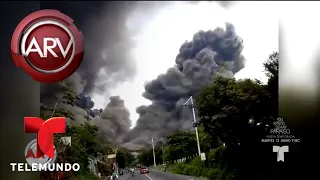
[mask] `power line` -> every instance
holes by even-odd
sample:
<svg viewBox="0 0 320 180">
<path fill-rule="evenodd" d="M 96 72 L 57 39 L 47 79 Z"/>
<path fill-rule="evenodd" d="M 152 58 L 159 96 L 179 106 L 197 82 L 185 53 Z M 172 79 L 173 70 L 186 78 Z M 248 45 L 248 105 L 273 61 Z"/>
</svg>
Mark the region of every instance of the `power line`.
<svg viewBox="0 0 320 180">
<path fill-rule="evenodd" d="M 105 91 L 105 89 L 103 87 L 95 85 L 96 84 L 91 84 L 94 86 L 99 89 L 103 91 Z M 104 83 L 104 85 L 105 85 L 105 84 Z"/>
</svg>

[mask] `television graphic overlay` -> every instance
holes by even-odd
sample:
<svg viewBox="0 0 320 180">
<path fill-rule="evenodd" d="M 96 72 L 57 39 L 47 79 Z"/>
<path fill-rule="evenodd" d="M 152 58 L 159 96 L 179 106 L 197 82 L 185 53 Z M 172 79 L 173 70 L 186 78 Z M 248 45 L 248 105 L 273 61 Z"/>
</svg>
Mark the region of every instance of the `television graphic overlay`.
<svg viewBox="0 0 320 180">
<path fill-rule="evenodd" d="M 273 152 L 276 152 L 277 154 L 277 162 L 281 161 L 284 162 L 284 154 L 285 152 L 289 152 L 289 146 L 273 146 Z"/>
<path fill-rule="evenodd" d="M 51 118 L 45 121 L 40 118 L 36 117 L 25 117 L 24 119 L 24 123 L 25 133 L 37 133 L 37 137 L 36 144 L 37 142 L 36 151 L 36 158 L 39 158 L 44 156 L 45 155 L 49 156 L 50 158 L 54 158 L 54 151 L 55 153 L 53 134 L 56 133 L 65 133 L 66 131 L 66 118 L 64 117 L 57 117 Z"/>
<path fill-rule="evenodd" d="M 16 162 L 9 163 L 13 171 L 21 171 L 19 172 L 28 171 L 48 171 L 55 172 L 76 171 L 80 170 L 80 163 L 57 163 L 58 153 L 54 145 L 54 134 L 59 133 L 66 133 L 66 117 L 54 117 L 49 119 L 45 121 L 40 118 L 36 117 L 25 117 L 24 119 L 25 133 L 37 133 L 37 138 L 31 141 L 26 147 L 24 153 L 26 163 Z M 66 145 L 71 145 L 71 137 L 61 137 L 60 141 Z"/>
<path fill-rule="evenodd" d="M 73 23 L 72 19 L 59 11 L 48 9 L 34 12 L 23 19 L 16 28 L 13 34 L 11 42 L 11 55 L 16 66 L 20 67 L 35 80 L 44 83 L 52 83 L 62 81 L 74 73 L 80 65 L 84 55 L 83 40 L 83 36 L 82 34 Z"/>
<path fill-rule="evenodd" d="M 55 148 L 54 149 L 54 157 L 52 158 L 47 155 L 43 155 L 43 156 L 38 158 L 36 157 L 37 147 L 37 139 L 33 139 L 26 147 L 25 152 L 26 163 L 27 162 L 32 168 L 33 164 L 39 164 L 43 165 L 48 164 L 52 164 L 56 162 L 57 158 L 57 152 Z M 36 167 L 38 168 L 37 165 Z"/>
</svg>

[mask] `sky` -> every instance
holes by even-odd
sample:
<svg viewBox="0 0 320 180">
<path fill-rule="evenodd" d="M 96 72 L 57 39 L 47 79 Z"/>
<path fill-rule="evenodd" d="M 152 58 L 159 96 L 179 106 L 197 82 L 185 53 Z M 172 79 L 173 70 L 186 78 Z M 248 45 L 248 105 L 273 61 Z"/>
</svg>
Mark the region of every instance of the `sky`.
<svg viewBox="0 0 320 180">
<path fill-rule="evenodd" d="M 144 84 L 149 81 L 154 79 L 162 73 L 165 73 L 168 68 L 173 66 L 181 44 L 187 40 L 191 40 L 194 34 L 200 30 L 209 30 L 214 29 L 219 26 L 224 27 L 224 22 L 229 22 L 235 25 L 237 34 L 243 39 L 244 47 L 242 54 L 247 58 L 246 67 L 235 75 L 237 79 L 247 78 L 258 79 L 265 83 L 266 79 L 263 70 L 263 63 L 273 51 L 278 51 L 279 33 L 279 15 L 275 9 L 274 3 L 268 2 L 240 2 L 233 6 L 226 9 L 222 7 L 214 2 L 201 2 L 197 4 L 191 3 L 177 2 L 158 10 L 146 18 L 144 18 L 144 22 L 139 21 L 138 16 L 130 16 L 127 20 L 128 28 L 133 28 L 138 25 L 141 30 L 136 37 L 133 37 L 137 44 L 132 50 L 132 59 L 136 62 L 137 72 L 131 81 L 122 83 L 115 87 L 110 93 L 104 95 L 92 94 L 92 98 L 95 103 L 95 108 L 104 108 L 108 102 L 106 96 L 115 95 L 119 95 L 125 102 L 125 106 L 130 110 L 130 118 L 134 125 L 139 116 L 136 112 L 136 107 L 152 103 L 141 96 L 144 91 Z M 160 48 L 165 53 L 159 53 Z M 153 66 L 158 68 L 147 68 Z"/>
</svg>

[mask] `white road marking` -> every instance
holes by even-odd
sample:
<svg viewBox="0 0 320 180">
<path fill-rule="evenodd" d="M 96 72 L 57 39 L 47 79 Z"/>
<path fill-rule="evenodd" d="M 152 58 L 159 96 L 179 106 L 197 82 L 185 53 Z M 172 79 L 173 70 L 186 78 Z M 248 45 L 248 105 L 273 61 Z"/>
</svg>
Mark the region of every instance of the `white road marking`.
<svg viewBox="0 0 320 180">
<path fill-rule="evenodd" d="M 146 174 L 144 175 L 149 178 L 150 180 L 154 180 Z"/>
</svg>

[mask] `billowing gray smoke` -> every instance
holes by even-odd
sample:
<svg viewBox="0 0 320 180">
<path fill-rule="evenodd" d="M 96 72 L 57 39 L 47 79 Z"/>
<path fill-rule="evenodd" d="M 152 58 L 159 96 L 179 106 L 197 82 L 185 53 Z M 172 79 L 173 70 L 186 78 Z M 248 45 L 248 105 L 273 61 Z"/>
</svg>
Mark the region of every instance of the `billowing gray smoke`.
<svg viewBox="0 0 320 180">
<path fill-rule="evenodd" d="M 148 20 L 147 18 L 152 19 L 152 15 L 163 6 L 172 2 L 77 2 L 56 2 L 47 7 L 60 10 L 69 15 L 74 19 L 76 24 L 83 33 L 85 40 L 85 56 L 83 62 L 77 72 L 66 81 L 71 85 L 71 88 L 81 97 L 76 103 L 78 107 L 66 107 L 76 116 L 76 120 L 81 123 L 86 121 L 83 116 L 89 114 L 93 117 L 109 120 L 109 118 L 95 116 L 102 110 L 92 109 L 93 103 L 89 95 L 103 93 L 106 99 L 111 96 L 108 92 L 123 82 L 128 81 L 133 77 L 136 71 L 135 63 L 131 55 L 131 50 L 135 47 L 134 38 Z M 136 128 L 125 138 L 118 139 L 119 142 L 126 140 L 127 146 L 144 144 L 151 134 L 154 138 L 162 136 L 188 123 L 181 119 L 181 114 L 186 114 L 179 111 L 180 104 L 190 95 L 196 93 L 217 74 L 231 76 L 243 67 L 244 58 L 236 53 L 240 53 L 239 40 L 233 40 L 236 36 L 232 26 L 228 25 L 226 31 L 219 29 L 207 32 L 200 32 L 196 34 L 193 41 L 183 44 L 177 57 L 176 62 L 176 67 L 170 68 L 166 74 L 160 76 L 155 80 L 147 84 L 143 96 L 152 101 L 152 105 L 139 107 L 137 111 L 140 115 Z M 48 106 L 54 106 L 54 105 L 62 91 L 60 87 L 56 84 L 46 85 L 41 84 L 41 101 Z M 111 130 L 111 128 L 100 127 L 108 134 L 106 130 Z M 107 126 L 113 127 L 119 125 L 114 121 L 116 124 Z M 121 134 L 123 128 L 118 128 Z M 102 113 L 110 111 L 106 109 Z M 122 124 L 121 127 L 127 127 Z M 110 138 L 114 137 L 110 134 Z M 64 105 L 59 104 L 59 107 Z"/>
<path fill-rule="evenodd" d="M 130 114 L 126 107 L 125 108 L 124 101 L 118 96 L 112 96 L 109 103 L 99 116 L 94 117 L 91 122 L 95 126 L 99 127 L 99 131 L 101 138 L 101 140 L 112 140 L 113 143 L 121 143 L 122 141 L 122 135 L 127 133 L 129 130 L 131 125 L 131 121 L 129 118 Z"/>
<path fill-rule="evenodd" d="M 85 110 L 86 110 L 87 113 L 92 117 L 94 117 L 100 114 L 103 110 L 104 109 L 92 109 L 94 106 L 94 102 L 90 99 L 92 98 L 83 94 L 80 94 L 79 97 L 80 98 L 76 100 L 75 104 L 79 107 Z"/>
<path fill-rule="evenodd" d="M 83 79 L 87 80 L 87 84 L 84 90 L 85 94 L 95 93 L 104 94 L 114 88 L 120 83 L 131 80 L 134 76 L 136 72 L 136 63 L 130 51 L 135 47 L 135 42 L 133 39 L 139 32 L 145 20 L 151 17 L 146 15 L 153 9 L 165 4 L 162 2 L 153 3 L 147 2 L 124 1 L 122 2 L 105 2 L 100 10 L 86 20 L 84 25 L 81 29 L 84 33 L 86 50 L 84 59 L 78 71 Z"/>
<path fill-rule="evenodd" d="M 100 113 L 103 110 L 93 109 L 94 104 L 89 96 L 91 93 L 99 94 L 104 94 L 107 99 L 111 95 L 107 93 L 119 84 L 126 81 L 130 81 L 136 72 L 135 62 L 131 55 L 131 51 L 135 45 L 133 38 L 136 32 L 139 32 L 146 18 L 151 18 L 147 14 L 154 9 L 166 4 L 161 2 L 154 3 L 144 2 L 80 2 L 58 2 L 53 4 L 47 5 L 50 8 L 57 9 L 73 17 L 76 24 L 82 32 L 84 36 L 85 48 L 85 56 L 81 65 L 75 74 L 66 80 L 71 87 L 81 98 L 76 103 L 78 107 L 82 108 L 93 117 Z M 57 84 L 41 84 L 41 102 L 48 106 L 52 107 L 55 103 L 62 92 L 62 88 Z M 82 110 L 80 115 L 83 115 Z"/>
<path fill-rule="evenodd" d="M 129 79 L 134 75 L 136 70 L 135 63 L 130 57 L 130 51 L 134 45 L 132 38 L 132 32 L 125 26 L 130 13 L 132 11 L 128 5 L 124 3 L 99 2 L 93 3 L 80 3 L 74 4 L 65 2 L 59 6 L 67 6 L 85 10 L 87 16 L 83 17 L 83 12 L 79 11 L 78 13 L 74 12 L 69 8 L 63 12 L 67 14 L 72 14 L 79 28 L 83 33 L 85 40 L 85 56 L 82 63 L 77 72 L 80 78 L 79 81 L 84 81 L 86 82 L 83 88 L 78 93 L 84 93 L 87 95 L 94 91 L 97 93 L 103 93 L 111 89 L 110 86 Z M 58 88 L 52 88 L 53 85 L 43 85 L 41 91 L 48 96 L 52 97 Z"/>
<path fill-rule="evenodd" d="M 58 83 L 55 83 L 51 84 L 41 84 L 41 102 L 48 106 L 54 106 L 54 105 L 61 94 L 64 90 L 63 89 Z M 68 85 L 68 87 L 72 90 L 77 94 L 80 94 L 84 89 L 87 83 L 83 80 L 79 74 L 80 73 L 75 73 L 65 80 Z"/>
<path fill-rule="evenodd" d="M 84 120 L 84 116 L 86 116 L 91 115 L 89 116 L 94 117 L 101 113 L 103 109 L 97 110 L 99 109 L 92 109 L 94 105 L 94 103 L 91 99 L 90 97 L 80 94 L 81 93 L 86 85 L 86 81 L 83 80 L 78 73 L 75 73 L 64 81 L 69 85 L 67 86 L 77 94 L 79 94 L 79 99 L 77 99 L 75 103 L 76 103 L 77 107 L 67 106 L 63 104 L 62 103 L 62 97 L 61 99 L 64 89 L 60 85 L 56 83 L 54 84 L 41 84 L 41 102 L 47 106 L 52 107 L 54 107 L 57 102 L 57 108 L 65 108 L 71 112 L 76 118 L 77 116 L 76 120 L 81 123 L 86 122 L 85 118 Z"/>
<path fill-rule="evenodd" d="M 168 70 L 165 74 L 160 75 L 154 80 L 145 85 L 144 97 L 152 101 L 152 104 L 148 106 L 141 106 L 136 109 L 140 116 L 135 127 L 125 138 L 125 146 L 129 148 L 138 148 L 146 145 L 151 138 L 159 139 L 171 132 L 183 128 L 192 124 L 192 119 L 187 117 L 182 117 L 186 114 L 181 105 L 188 99 L 190 95 L 195 95 L 205 86 L 217 76 L 233 77 L 235 73 L 244 68 L 245 62 L 245 58 L 241 54 L 242 48 L 242 40 L 238 37 L 232 24 L 227 23 L 225 29 L 221 28 L 217 28 L 212 31 L 200 31 L 195 34 L 191 42 L 185 42 L 181 47 L 179 53 L 176 58 L 176 65 Z"/>
</svg>

